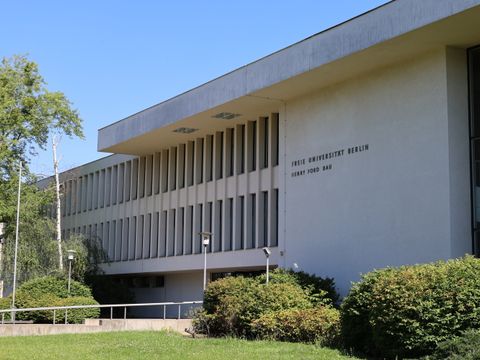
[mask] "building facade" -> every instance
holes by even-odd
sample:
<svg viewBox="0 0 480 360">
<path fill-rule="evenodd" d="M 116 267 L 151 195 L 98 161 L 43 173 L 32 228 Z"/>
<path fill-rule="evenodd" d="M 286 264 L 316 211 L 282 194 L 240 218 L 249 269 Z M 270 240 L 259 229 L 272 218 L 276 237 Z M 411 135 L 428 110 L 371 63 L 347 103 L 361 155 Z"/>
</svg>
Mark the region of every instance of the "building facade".
<svg viewBox="0 0 480 360">
<path fill-rule="evenodd" d="M 230 272 L 257 271 L 265 268 L 264 246 L 271 248 L 271 267 L 296 268 L 322 276 L 334 277 L 341 294 L 364 273 L 376 268 L 446 259 L 479 252 L 480 210 L 480 150 L 480 48 L 480 0 L 397 0 L 243 67 L 192 90 L 99 130 L 98 150 L 115 154 L 63 173 L 63 237 L 77 232 L 100 240 L 111 262 L 104 267 L 107 274 L 132 284 L 139 301 L 171 301 L 199 299 L 202 295 L 203 257 L 199 231 L 212 231 L 213 240 L 208 248 L 208 269 L 211 279 Z"/>
</svg>

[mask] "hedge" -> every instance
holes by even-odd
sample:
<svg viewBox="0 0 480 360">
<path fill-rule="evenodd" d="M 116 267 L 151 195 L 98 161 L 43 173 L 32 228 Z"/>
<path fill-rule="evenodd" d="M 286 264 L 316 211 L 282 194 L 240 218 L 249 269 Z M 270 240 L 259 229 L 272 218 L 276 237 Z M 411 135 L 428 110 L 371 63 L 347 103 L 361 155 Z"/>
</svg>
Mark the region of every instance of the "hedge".
<svg viewBox="0 0 480 360">
<path fill-rule="evenodd" d="M 9 297 L 5 297 L 7 298 L 0 298 L 0 310 L 9 309 L 11 308 L 11 298 Z M 10 313 L 5 313 L 4 316 L 4 320 L 10 320 Z M 1 314 L 0 316 L 0 322 L 1 320 Z"/>
<path fill-rule="evenodd" d="M 68 292 L 68 283 L 67 279 L 51 276 L 47 276 L 30 280 L 24 283 L 19 287 L 18 291 L 26 293 L 33 298 L 38 298 L 44 295 L 49 294 L 61 298 L 65 298 L 72 296 L 91 297 L 92 295 L 91 289 L 77 281 L 73 280 L 71 281 L 70 294 Z"/>
<path fill-rule="evenodd" d="M 301 271 L 296 272 L 291 269 L 284 269 L 278 268 L 270 273 L 270 283 L 291 283 L 300 286 L 309 296 L 311 302 L 316 305 L 322 305 L 326 304 L 337 305 L 339 301 L 339 295 L 335 287 L 335 283 L 333 278 L 324 278 Z M 256 278 L 260 283 L 265 283 L 266 280 L 265 275 L 261 275 Z"/>
<path fill-rule="evenodd" d="M 16 308 L 28 308 L 47 307 L 77 305 L 83 305 L 98 304 L 91 295 L 91 290 L 86 286 L 76 281 L 71 280 L 70 298 L 68 292 L 68 284 L 66 279 L 50 276 L 32 279 L 24 283 L 18 288 L 16 295 Z M 53 322 L 53 311 L 49 310 L 48 311 L 18 312 L 16 318 L 19 320 L 30 320 L 36 323 L 49 323 Z M 83 309 L 81 310 L 73 310 L 72 318 L 68 317 L 68 323 L 74 323 L 81 322 L 85 318 L 98 317 L 99 313 L 99 309 Z M 56 317 L 56 321 L 60 322 L 64 321 L 64 316 L 61 311 L 57 311 Z"/>
<path fill-rule="evenodd" d="M 461 259 L 442 261 L 434 263 L 379 270 L 366 274 L 361 281 L 353 285 L 341 308 L 342 333 L 347 347 L 370 356 L 391 357 L 417 357 L 431 354 L 439 343 L 461 334 L 464 330 L 480 327 L 480 260 L 467 256 Z"/>
<path fill-rule="evenodd" d="M 291 309 L 267 313 L 263 315 L 258 319 L 253 321 L 253 328 L 259 339 L 296 342 L 311 343 L 316 343 L 322 346 L 336 346 L 340 345 L 340 315 L 338 310 L 328 306 L 320 306 L 315 308 L 305 309 Z"/>
<path fill-rule="evenodd" d="M 68 310 L 67 315 L 67 319 L 68 323 L 73 324 L 79 324 L 83 323 L 85 319 L 94 318 L 98 318 L 100 314 L 100 308 L 86 308 L 84 309 L 72 309 Z M 54 306 L 64 306 L 87 305 L 98 305 L 98 302 L 92 298 L 84 297 L 69 297 L 71 298 L 58 299 Z M 65 322 L 65 310 L 56 310 L 56 322 L 61 323 Z M 50 312 L 50 317 L 49 315 L 48 320 L 53 321 L 53 312 Z"/>
<path fill-rule="evenodd" d="M 295 308 L 308 308 L 313 307 L 306 292 L 296 284 L 286 283 L 272 283 L 268 285 L 262 284 L 256 278 L 228 277 L 210 283 L 206 290 L 204 298 L 204 311 L 196 314 L 194 320 L 194 326 L 197 332 L 201 332 L 213 336 L 233 336 L 249 338 L 254 338 L 254 333 L 252 327 L 253 320 L 257 319 L 266 312 Z"/>
</svg>

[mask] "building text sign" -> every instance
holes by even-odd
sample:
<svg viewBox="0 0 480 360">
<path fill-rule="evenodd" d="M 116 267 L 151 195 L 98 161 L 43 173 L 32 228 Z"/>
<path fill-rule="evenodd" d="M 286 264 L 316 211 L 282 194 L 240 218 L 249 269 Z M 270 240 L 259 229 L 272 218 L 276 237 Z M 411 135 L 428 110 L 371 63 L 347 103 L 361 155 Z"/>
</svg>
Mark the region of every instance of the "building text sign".
<svg viewBox="0 0 480 360">
<path fill-rule="evenodd" d="M 333 165 L 335 159 L 359 153 L 368 151 L 370 147 L 369 144 L 363 144 L 344 148 L 333 151 L 297 159 L 291 162 L 291 166 L 293 170 L 291 173 L 291 177 L 298 177 L 320 173 L 326 171 L 330 171 L 334 168 Z"/>
</svg>

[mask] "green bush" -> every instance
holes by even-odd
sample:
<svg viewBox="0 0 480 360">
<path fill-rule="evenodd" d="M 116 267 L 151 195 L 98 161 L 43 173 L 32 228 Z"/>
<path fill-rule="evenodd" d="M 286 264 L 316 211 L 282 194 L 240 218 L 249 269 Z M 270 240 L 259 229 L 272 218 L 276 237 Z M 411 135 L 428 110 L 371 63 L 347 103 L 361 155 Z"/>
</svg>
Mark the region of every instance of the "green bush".
<svg viewBox="0 0 480 360">
<path fill-rule="evenodd" d="M 18 289 L 16 295 L 16 308 L 32 308 L 58 306 L 68 306 L 58 304 L 63 304 L 62 299 L 68 302 L 71 299 L 84 299 L 91 302 L 82 304 L 76 303 L 71 305 L 87 305 L 94 300 L 91 294 L 91 290 L 86 286 L 76 281 L 71 280 L 71 286 L 70 297 L 68 297 L 68 283 L 66 279 L 50 276 L 38 278 L 23 283 Z M 36 311 L 32 312 L 18 312 L 16 317 L 20 320 L 31 320 L 37 323 L 49 323 L 53 321 L 53 311 Z M 56 320 L 59 322 L 62 320 Z"/>
<path fill-rule="evenodd" d="M 438 344 L 455 336 L 467 329 L 480 327 L 480 260 L 467 255 L 465 258 L 428 264 L 378 270 L 365 275 L 360 282 L 354 284 L 349 294 L 344 301 L 341 308 L 342 333 L 346 347 L 371 356 L 394 357 L 417 357 L 431 354 Z"/>
<path fill-rule="evenodd" d="M 41 294 L 36 297 L 32 296 L 27 292 L 18 290 L 16 297 L 16 308 L 32 308 L 47 307 L 56 306 L 59 299 L 57 296 L 50 294 Z M 29 311 L 27 312 L 18 312 L 16 316 L 17 320 L 32 321 L 38 323 L 43 323 L 51 321 L 51 311 Z"/>
<path fill-rule="evenodd" d="M 270 273 L 270 283 L 289 283 L 297 285 L 306 291 L 309 296 L 312 303 L 316 305 L 321 305 L 328 304 L 337 305 L 339 300 L 339 295 L 335 288 L 335 281 L 331 278 L 322 278 L 302 271 L 296 272 L 291 269 L 286 270 L 284 269 L 278 268 Z M 266 275 L 262 274 L 256 278 L 261 283 L 265 283 L 266 279 Z"/>
<path fill-rule="evenodd" d="M 33 298 L 38 298 L 46 294 L 57 296 L 55 297 L 65 298 L 69 296 L 68 291 L 68 280 L 60 277 L 47 276 L 30 280 L 22 284 L 17 290 L 28 294 Z M 73 280 L 71 282 L 70 296 L 74 296 L 91 297 L 92 295 L 90 288 L 77 281 Z"/>
<path fill-rule="evenodd" d="M 471 329 L 462 333 L 462 335 L 451 339 L 441 343 L 439 345 L 435 351 L 431 356 L 426 357 L 426 360 L 476 360 L 480 359 L 480 330 Z"/>
<path fill-rule="evenodd" d="M 204 301 L 204 311 L 196 314 L 194 321 L 194 326 L 197 332 L 204 332 L 213 336 L 233 336 L 251 338 L 255 335 L 252 330 L 252 322 L 268 311 L 276 311 L 293 308 L 310 308 L 312 305 L 306 292 L 296 284 L 288 283 L 272 283 L 265 285 L 254 278 L 234 277 L 229 277 L 211 282 L 205 292 Z"/>
<path fill-rule="evenodd" d="M 85 319 L 94 318 L 98 318 L 100 314 L 100 308 L 86 308 L 84 309 L 73 309 L 67 310 L 67 322 L 71 324 L 79 324 L 83 323 Z M 71 298 L 58 299 L 54 306 L 64 306 L 87 305 L 98 305 L 98 302 L 92 298 L 88 297 L 69 297 Z M 56 310 L 56 322 L 61 323 L 65 322 L 65 310 Z M 53 312 L 50 312 L 48 319 L 51 323 L 53 320 Z"/>
<path fill-rule="evenodd" d="M 5 297 L 7 298 L 0 298 L 0 310 L 9 309 L 11 308 L 11 298 L 9 297 Z M 3 318 L 5 319 L 3 320 L 10 320 L 10 313 L 5 313 Z M 0 316 L 0 322 L 1 320 L 1 314 Z"/>
<path fill-rule="evenodd" d="M 260 339 L 282 341 L 312 343 L 317 343 L 322 346 L 338 346 L 340 334 L 340 315 L 338 310 L 328 306 L 320 306 L 315 308 L 305 309 L 293 309 L 271 312 L 264 314 L 258 319 L 253 321 L 253 327 L 254 331 Z"/>
</svg>

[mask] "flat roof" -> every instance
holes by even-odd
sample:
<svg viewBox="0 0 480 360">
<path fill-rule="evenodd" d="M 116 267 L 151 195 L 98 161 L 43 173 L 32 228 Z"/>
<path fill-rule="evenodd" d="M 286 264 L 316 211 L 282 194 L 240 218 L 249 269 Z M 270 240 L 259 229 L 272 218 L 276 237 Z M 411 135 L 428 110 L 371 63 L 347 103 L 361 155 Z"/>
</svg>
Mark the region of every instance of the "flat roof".
<svg viewBox="0 0 480 360">
<path fill-rule="evenodd" d="M 200 132 L 192 135 L 196 137 L 204 135 L 202 128 L 214 129 L 218 126 L 226 127 L 225 120 L 211 118 L 218 112 L 240 109 L 245 121 L 254 112 L 274 110 L 283 102 L 311 89 L 311 85 L 297 86 L 302 78 L 315 75 L 319 86 L 385 63 L 401 56 L 400 52 L 395 52 L 390 44 L 391 54 L 384 51 L 368 54 L 364 51 L 398 39 L 395 46 L 402 47 L 405 56 L 428 46 L 450 45 L 469 46 L 471 41 L 477 41 L 480 0 L 394 0 L 366 13 L 312 36 L 188 91 L 98 130 L 98 151 L 140 155 L 155 145 L 155 150 L 185 141 L 188 137 L 184 134 L 171 132 L 181 126 L 199 128 Z M 401 37 L 416 30 L 424 28 L 474 8 L 475 12 L 457 22 L 445 23 L 443 27 L 429 31 L 425 30 L 421 35 L 409 40 Z M 371 59 L 354 65 L 341 61 L 362 54 Z M 333 75 L 321 70 L 327 68 Z M 335 69 L 330 64 L 339 64 Z M 453 25 L 458 31 L 451 31 Z M 469 36 L 471 31 L 476 36 Z"/>
</svg>

